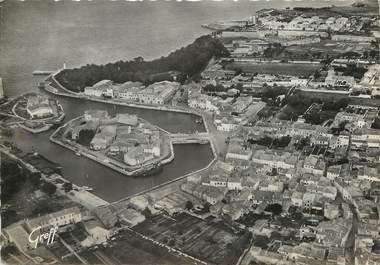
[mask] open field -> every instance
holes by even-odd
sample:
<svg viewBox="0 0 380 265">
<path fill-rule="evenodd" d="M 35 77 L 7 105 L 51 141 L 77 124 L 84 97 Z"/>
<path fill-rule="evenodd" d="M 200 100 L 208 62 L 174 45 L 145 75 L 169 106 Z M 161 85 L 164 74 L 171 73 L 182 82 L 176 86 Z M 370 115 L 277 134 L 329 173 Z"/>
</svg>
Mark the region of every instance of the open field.
<svg viewBox="0 0 380 265">
<path fill-rule="evenodd" d="M 348 94 L 334 93 L 328 93 L 321 91 L 320 92 L 316 90 L 314 91 L 305 91 L 299 90 L 300 95 L 311 98 L 318 98 L 322 100 L 329 100 L 334 99 L 332 100 L 337 100 L 345 98 L 348 98 L 350 104 L 359 105 L 365 105 L 377 107 L 380 105 L 380 99 L 372 99 L 353 97 L 346 95 Z"/>
<path fill-rule="evenodd" d="M 247 246 L 249 242 L 249 238 L 242 233 L 234 231 L 222 222 L 218 222 L 211 219 L 207 221 L 198 218 L 185 213 L 182 213 L 175 217 L 175 219 L 161 215 L 155 215 L 135 227 L 134 230 L 147 236 L 155 240 L 163 243 L 180 250 L 201 260 L 215 264 L 235 264 L 244 250 Z"/>
<path fill-rule="evenodd" d="M 328 54 L 331 56 L 336 56 L 348 52 L 354 52 L 361 53 L 365 51 L 365 50 L 369 51 L 371 47 L 370 48 L 370 44 L 361 43 L 357 43 L 341 42 L 328 40 L 324 40 L 319 43 L 308 44 L 304 45 L 293 45 L 286 48 L 284 53 L 285 55 L 287 50 L 289 52 L 295 57 L 305 57 L 305 53 L 311 55 L 316 54 L 320 54 L 324 56 Z"/>
<path fill-rule="evenodd" d="M 147 240 L 142 238 L 131 231 L 121 231 L 117 239 L 111 242 L 107 247 L 102 250 L 106 255 L 115 260 L 120 264 L 167 264 L 165 265 L 174 264 L 179 264 L 183 265 L 188 264 L 194 264 L 194 261 L 187 259 L 169 251 L 163 247 L 156 245 L 151 242 Z"/>
<path fill-rule="evenodd" d="M 226 69 L 230 70 L 235 69 L 240 69 L 244 72 L 252 73 L 267 74 L 293 75 L 298 76 L 308 76 L 313 73 L 317 70 L 321 68 L 321 64 L 303 64 L 281 63 L 258 63 L 234 62 L 226 66 Z"/>
</svg>

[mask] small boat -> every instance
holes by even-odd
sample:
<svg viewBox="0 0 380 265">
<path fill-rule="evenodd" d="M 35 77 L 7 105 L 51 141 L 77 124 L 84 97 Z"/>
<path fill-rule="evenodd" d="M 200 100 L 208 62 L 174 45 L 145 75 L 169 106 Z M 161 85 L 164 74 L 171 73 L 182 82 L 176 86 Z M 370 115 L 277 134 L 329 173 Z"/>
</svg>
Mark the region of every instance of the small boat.
<svg viewBox="0 0 380 265">
<path fill-rule="evenodd" d="M 81 155 L 80 151 L 78 151 L 75 153 L 77 156 L 81 156 Z"/>
<path fill-rule="evenodd" d="M 92 191 L 93 189 L 93 188 L 86 186 L 82 186 L 81 188 L 86 191 Z"/>
<path fill-rule="evenodd" d="M 198 124 L 202 124 L 203 123 L 203 119 L 199 118 L 198 120 L 197 118 L 195 122 Z"/>
</svg>

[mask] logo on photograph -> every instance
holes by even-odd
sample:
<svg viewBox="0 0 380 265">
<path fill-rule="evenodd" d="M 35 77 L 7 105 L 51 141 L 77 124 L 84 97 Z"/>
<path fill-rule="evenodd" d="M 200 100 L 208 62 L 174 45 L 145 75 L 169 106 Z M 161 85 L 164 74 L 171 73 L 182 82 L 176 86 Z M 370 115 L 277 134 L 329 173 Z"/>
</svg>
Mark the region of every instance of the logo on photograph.
<svg viewBox="0 0 380 265">
<path fill-rule="evenodd" d="M 31 232 L 28 239 L 34 248 L 37 248 L 39 244 L 43 244 L 45 241 L 47 246 L 48 245 L 53 244 L 55 235 L 58 229 L 58 226 L 52 227 L 49 232 L 42 233 L 41 231 L 42 227 L 40 226 L 31 231 Z"/>
</svg>

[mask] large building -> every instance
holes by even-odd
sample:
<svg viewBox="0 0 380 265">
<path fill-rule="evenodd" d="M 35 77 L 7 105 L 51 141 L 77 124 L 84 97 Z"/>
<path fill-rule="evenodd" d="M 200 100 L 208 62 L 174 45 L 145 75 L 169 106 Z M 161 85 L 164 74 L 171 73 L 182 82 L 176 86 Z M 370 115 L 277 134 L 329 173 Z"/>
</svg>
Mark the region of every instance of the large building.
<svg viewBox="0 0 380 265">
<path fill-rule="evenodd" d="M 103 126 L 99 126 L 95 135 L 92 140 L 90 144 L 91 149 L 96 150 L 102 150 L 108 147 L 116 137 L 116 126 L 114 125 L 107 125 Z"/>
<path fill-rule="evenodd" d="M 41 226 L 42 229 L 56 226 L 60 227 L 65 225 L 77 223 L 81 221 L 82 220 L 82 216 L 79 208 L 78 207 L 74 207 L 70 208 L 64 209 L 63 210 L 55 212 L 38 217 L 25 221 L 29 229 L 32 230 L 40 226 Z"/>
<path fill-rule="evenodd" d="M 113 97 L 114 94 L 113 93 L 112 81 L 110 80 L 102 80 L 90 87 L 85 87 L 84 94 L 90 96 L 100 97 L 104 96 Z"/>
<path fill-rule="evenodd" d="M 115 95 L 116 93 L 118 97 L 125 100 L 134 101 L 138 101 L 139 97 L 138 96 L 138 92 L 139 92 L 145 88 L 143 84 L 139 82 L 131 82 L 129 81 L 117 86 L 117 93 L 115 90 Z"/>
<path fill-rule="evenodd" d="M 158 82 L 153 84 L 149 86 L 145 89 L 141 91 L 138 92 L 138 96 L 139 102 L 146 104 L 155 104 L 160 105 L 168 103 L 168 102 L 173 96 L 178 89 L 179 87 L 179 83 L 175 82 L 163 81 L 162 82 Z"/>
<path fill-rule="evenodd" d="M 50 107 L 49 99 L 45 96 L 40 95 L 36 95 L 34 96 L 30 96 L 27 101 L 27 104 L 26 109 L 31 118 L 40 118 L 48 116 L 53 115 L 53 110 L 51 106 Z"/>
</svg>

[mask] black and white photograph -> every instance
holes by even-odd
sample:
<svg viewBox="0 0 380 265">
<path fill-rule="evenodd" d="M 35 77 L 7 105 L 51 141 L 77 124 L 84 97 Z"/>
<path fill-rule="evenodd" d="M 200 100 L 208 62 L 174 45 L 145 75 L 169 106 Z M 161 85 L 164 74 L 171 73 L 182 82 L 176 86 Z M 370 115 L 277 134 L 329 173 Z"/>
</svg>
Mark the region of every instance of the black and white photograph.
<svg viewBox="0 0 380 265">
<path fill-rule="evenodd" d="M 380 265 L 380 16 L 378 0 L 0 0 L 0 167 L 1 203 L 0 264 L 9 265 L 352 265 Z"/>
</svg>

